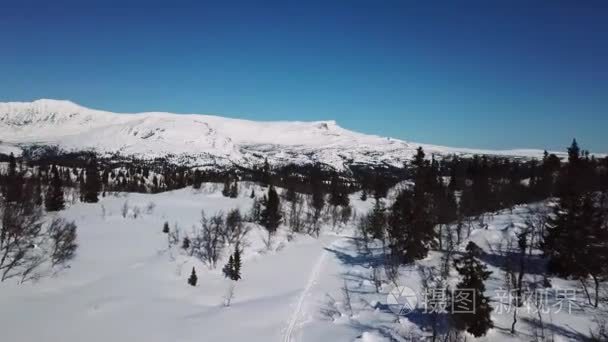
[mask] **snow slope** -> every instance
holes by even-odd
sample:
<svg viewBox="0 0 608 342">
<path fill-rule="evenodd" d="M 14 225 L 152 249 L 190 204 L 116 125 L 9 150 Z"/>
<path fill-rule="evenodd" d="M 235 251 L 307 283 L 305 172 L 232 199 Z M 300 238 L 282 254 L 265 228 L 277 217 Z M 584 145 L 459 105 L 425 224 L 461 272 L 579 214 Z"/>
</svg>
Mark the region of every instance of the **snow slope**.
<svg viewBox="0 0 608 342">
<path fill-rule="evenodd" d="M 262 240 L 265 235 L 264 229 L 254 224 L 247 236 L 243 255 L 242 280 L 237 282 L 230 308 L 222 306 L 229 284 L 219 270 L 226 260 L 225 252 L 217 270 L 211 270 L 194 257 L 189 257 L 178 248 L 167 248 L 167 235 L 162 233 L 163 222 L 169 222 L 172 230 L 178 225 L 184 234 L 199 222 L 201 209 L 208 214 L 237 208 L 246 213 L 253 203 L 248 195 L 253 187 L 258 195 L 264 192 L 259 187 L 242 182 L 238 199 L 221 196 L 221 184 L 205 184 L 199 192 L 189 188 L 156 194 L 119 194 L 105 197 L 95 204 L 78 203 L 56 214 L 77 222 L 79 248 L 71 266 L 54 274 L 44 274 L 39 281 L 20 284 L 14 279 L 0 284 L 0 340 L 17 342 L 46 341 L 76 342 L 139 341 L 159 342 L 180 341 L 312 342 L 317 341 L 348 342 L 412 341 L 411 337 L 430 335 L 419 315 L 397 316 L 387 309 L 387 294 L 393 289 L 383 273 L 379 273 L 382 284 L 376 293 L 372 279 L 372 265 L 381 260 L 381 246 L 372 247 L 370 255 L 362 251 L 351 223 L 336 234 L 327 225 L 318 239 L 298 233 L 288 240 L 286 227 L 279 228 L 272 250 L 266 250 Z M 605 304 L 596 309 L 587 304 L 577 282 L 551 278 L 554 288 L 579 288 L 572 312 L 551 310 L 543 315 L 547 336 L 553 335 L 555 341 L 585 340 L 595 325 L 592 320 L 597 317 L 608 317 Z M 527 209 L 523 206 L 493 214 L 486 220 L 487 228 L 473 225 L 470 236 L 459 245 L 460 252 L 469 240 L 474 241 L 488 253 L 492 253 L 492 246 L 515 236 Z M 467 341 L 531 341 L 537 324 L 535 315 L 522 308 L 515 336 L 509 333 L 512 315 L 498 310 L 500 302 L 493 300 L 495 328 L 489 331 L 487 336 L 477 339 L 468 336 Z M 439 265 L 442 252 L 432 251 L 426 259 L 401 267 L 398 284 L 419 290 L 421 285 L 418 267 Z M 500 267 L 489 258 L 488 267 L 493 273 L 486 285 L 489 297 L 505 284 Z M 355 193 L 349 198 L 357 214 L 370 210 L 373 201 L 361 202 Z M 196 267 L 199 282 L 195 288 L 185 284 L 192 267 Z M 126 202 L 131 209 L 124 218 L 121 210 Z M 540 276 L 531 271 L 526 279 L 531 282 Z M 343 287 L 348 287 L 350 302 L 348 306 Z M 134 218 L 135 208 L 140 208 L 140 215 Z"/>
<path fill-rule="evenodd" d="M 419 144 L 379 136 L 362 134 L 344 129 L 334 121 L 302 122 L 259 122 L 208 115 L 189 114 L 185 115 L 155 112 L 132 114 L 119 114 L 86 108 L 69 101 L 51 100 L 44 99 L 31 102 L 14 102 L 0 103 L 0 135 L 5 142 L 24 144 L 41 144 L 56 145 L 66 150 L 95 150 L 101 153 L 119 153 L 123 155 L 135 155 L 139 158 L 149 158 L 169 156 L 178 160 L 187 160 L 194 165 L 207 165 L 211 164 L 228 165 L 235 163 L 240 165 L 257 164 L 267 157 L 272 164 L 323 162 L 339 169 L 351 163 L 385 164 L 400 166 L 412 156 Z M 540 150 L 519 150 L 491 151 L 444 147 L 422 144 L 428 154 L 488 154 L 526 157 L 542 155 Z"/>
</svg>

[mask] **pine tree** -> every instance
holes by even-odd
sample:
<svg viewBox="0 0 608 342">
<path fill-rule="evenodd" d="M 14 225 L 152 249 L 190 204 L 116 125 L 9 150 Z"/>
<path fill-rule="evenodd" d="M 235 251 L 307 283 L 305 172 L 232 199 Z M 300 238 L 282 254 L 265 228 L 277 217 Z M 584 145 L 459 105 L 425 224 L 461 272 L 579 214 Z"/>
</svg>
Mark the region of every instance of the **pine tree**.
<svg viewBox="0 0 608 342">
<path fill-rule="evenodd" d="M 260 200 L 257 199 L 259 198 L 254 197 L 253 200 L 252 207 L 250 213 L 250 217 L 252 222 L 260 223 L 261 222 L 261 218 L 262 206 Z"/>
<path fill-rule="evenodd" d="M 30 180 L 34 183 L 33 188 L 33 201 L 36 206 L 40 206 L 43 204 L 42 191 L 42 184 L 41 180 L 39 176 L 34 177 Z"/>
<path fill-rule="evenodd" d="M 192 286 L 196 286 L 198 279 L 197 275 L 196 274 L 195 269 L 193 266 L 192 271 L 190 277 L 188 279 L 188 284 Z"/>
<path fill-rule="evenodd" d="M 197 170 L 194 171 L 193 178 L 193 184 L 192 182 L 193 189 L 200 189 L 202 184 L 202 176 L 201 171 L 197 169 Z"/>
<path fill-rule="evenodd" d="M 559 177 L 557 189 L 557 194 L 560 198 L 560 200 L 565 201 L 576 200 L 577 197 L 586 190 L 584 186 L 584 166 L 583 168 L 584 161 L 581 157 L 581 151 L 575 138 L 568 150 L 568 162 L 560 174 Z"/>
<path fill-rule="evenodd" d="M 45 199 L 45 206 L 47 211 L 58 211 L 64 209 L 65 205 L 61 178 L 55 165 L 51 169 L 52 176 L 51 181 L 47 189 L 47 193 Z"/>
<path fill-rule="evenodd" d="M 238 181 L 235 179 L 233 183 L 230 187 L 229 196 L 231 198 L 237 198 L 238 196 Z"/>
<path fill-rule="evenodd" d="M 165 222 L 163 226 L 162 232 L 166 234 L 168 234 L 170 232 L 169 223 L 167 222 Z"/>
<path fill-rule="evenodd" d="M 255 197 L 255 192 L 253 188 L 250 195 L 251 200 L 252 199 L 256 198 Z"/>
<path fill-rule="evenodd" d="M 389 244 L 392 256 L 397 260 L 405 264 L 426 257 L 429 249 L 435 238 L 434 223 L 429 220 L 430 216 L 424 196 L 417 197 L 415 193 L 410 190 L 403 190 L 397 197 L 391 207 L 388 224 Z"/>
<path fill-rule="evenodd" d="M 268 195 L 264 204 L 264 208 L 261 214 L 261 224 L 267 229 L 270 234 L 272 234 L 276 231 L 282 220 L 282 216 L 280 210 L 280 200 L 278 195 L 276 191 L 273 186 L 269 186 Z"/>
<path fill-rule="evenodd" d="M 242 264 L 241 263 L 241 253 L 239 248 L 238 245 L 235 248 L 233 262 L 234 260 L 233 269 L 233 275 L 232 280 L 237 281 L 241 279 L 241 268 Z"/>
<path fill-rule="evenodd" d="M 592 193 L 588 193 L 576 198 L 560 199 L 554 210 L 553 216 L 549 218 L 546 237 L 543 246 L 545 255 L 549 259 L 547 267 L 549 273 L 563 277 L 584 280 L 591 276 L 594 280 L 596 287 L 596 295 L 595 306 L 598 302 L 597 295 L 600 279 L 608 274 L 608 229 L 605 225 L 603 216 Z"/>
<path fill-rule="evenodd" d="M 312 206 L 315 212 L 314 214 L 315 216 L 315 222 L 319 218 L 325 204 L 324 194 L 323 193 L 320 184 L 319 185 L 317 180 L 313 180 L 312 193 Z"/>
<path fill-rule="evenodd" d="M 101 184 L 100 177 L 98 171 L 98 167 L 96 159 L 94 155 L 90 160 L 87 166 L 86 171 L 86 177 L 84 183 L 84 197 L 83 195 L 84 202 L 90 203 L 94 203 L 98 202 L 98 195 L 101 189 Z"/>
<path fill-rule="evenodd" d="M 226 177 L 226 178 L 224 181 L 224 186 L 222 191 L 222 195 L 225 197 L 230 197 L 231 191 L 230 177 Z"/>
<path fill-rule="evenodd" d="M 330 186 L 329 203 L 332 206 L 347 206 L 349 203 L 349 199 L 347 195 L 343 191 L 339 183 L 340 183 L 338 176 L 334 175 L 331 180 Z"/>
<path fill-rule="evenodd" d="M 411 163 L 411 164 L 417 168 L 420 168 L 424 166 L 425 160 L 425 154 L 422 147 L 420 146 L 419 146 L 416 151 L 416 154 L 413 159 Z"/>
<path fill-rule="evenodd" d="M 234 256 L 231 254 L 227 263 L 223 268 L 222 271 L 223 272 L 225 277 L 228 278 L 233 279 L 234 275 Z"/>
<path fill-rule="evenodd" d="M 381 199 L 376 199 L 374 206 L 371 213 L 369 217 L 369 232 L 372 238 L 377 239 L 383 239 L 385 234 L 386 220 L 385 208 L 383 203 Z"/>
<path fill-rule="evenodd" d="M 16 158 L 14 156 L 12 152 L 9 156 L 8 175 L 7 173 L 6 184 L 4 190 L 4 198 L 6 202 L 10 203 L 17 202 L 22 198 L 23 179 L 22 175 L 17 170 Z"/>
<path fill-rule="evenodd" d="M 271 179 L 271 168 L 267 158 L 266 158 L 264 162 L 263 168 L 262 171 L 261 180 L 262 184 L 266 185 L 270 185 Z"/>
<path fill-rule="evenodd" d="M 230 279 L 234 281 L 237 281 L 241 279 L 241 261 L 240 250 L 237 243 L 237 245 L 235 248 L 234 253 L 230 255 L 227 264 L 223 268 L 223 272 L 225 277 Z"/>
<path fill-rule="evenodd" d="M 491 315 L 492 308 L 489 303 L 489 298 L 484 295 L 485 289 L 484 281 L 488 279 L 491 274 L 487 267 L 478 260 L 480 248 L 471 241 L 466 248 L 466 253 L 463 258 L 455 262 L 455 266 L 462 279 L 458 284 L 454 292 L 453 301 L 454 308 L 459 309 L 454 311 L 452 317 L 455 327 L 460 330 L 465 330 L 477 337 L 485 335 L 488 330 L 493 327 L 493 323 L 491 319 Z"/>
<path fill-rule="evenodd" d="M 187 250 L 191 249 L 190 248 L 191 241 L 190 240 L 187 236 L 183 238 L 182 245 L 182 249 Z"/>
</svg>

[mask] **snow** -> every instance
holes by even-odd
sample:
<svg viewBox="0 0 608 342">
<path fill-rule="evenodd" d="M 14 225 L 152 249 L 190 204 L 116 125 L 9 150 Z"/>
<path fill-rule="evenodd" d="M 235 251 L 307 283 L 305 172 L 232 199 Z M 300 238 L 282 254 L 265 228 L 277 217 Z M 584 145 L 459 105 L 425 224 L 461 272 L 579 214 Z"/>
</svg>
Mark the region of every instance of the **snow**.
<svg viewBox="0 0 608 342">
<path fill-rule="evenodd" d="M 119 153 L 126 156 L 135 155 L 140 158 L 149 158 L 169 156 L 178 160 L 185 160 L 194 165 L 208 164 L 229 165 L 233 164 L 246 165 L 260 163 L 266 156 L 273 165 L 293 163 L 302 164 L 320 162 L 341 170 L 348 163 L 386 164 L 399 167 L 413 156 L 417 147 L 422 146 L 428 154 L 444 155 L 449 154 L 469 155 L 474 154 L 487 154 L 520 157 L 541 157 L 542 150 L 515 150 L 495 151 L 445 147 L 422 144 L 350 131 L 341 127 L 334 121 L 299 122 L 295 121 L 260 122 L 209 115 L 149 112 L 134 114 L 120 114 L 86 108 L 69 101 L 44 99 L 31 102 L 12 102 L 0 103 L 0 133 L 5 140 L 11 143 L 56 145 L 66 150 L 94 150 L 100 153 Z"/>
<path fill-rule="evenodd" d="M 57 214 L 77 223 L 79 250 L 70 267 L 51 274 L 45 273 L 39 281 L 22 284 L 10 280 L 0 284 L 0 334 L 5 341 L 58 341 L 67 342 L 148 341 L 153 342 L 180 341 L 328 341 L 337 342 L 368 341 L 407 341 L 410 337 L 426 335 L 417 316 L 397 316 L 386 309 L 386 298 L 392 287 L 385 279 L 378 294 L 371 280 L 372 265 L 382 248 L 376 246 L 371 255 L 363 255 L 359 249 L 352 224 L 335 231 L 326 226 L 319 239 L 300 234 L 289 236 L 286 227 L 281 227 L 270 251 L 264 247 L 265 230 L 252 224 L 243 255 L 242 279 L 236 283 L 235 295 L 229 308 L 221 304 L 232 282 L 224 278 L 220 270 L 226 259 L 225 254 L 217 269 L 210 269 L 199 260 L 167 246 L 167 235 L 160 232 L 166 220 L 174 230 L 176 225 L 185 233 L 198 224 L 202 209 L 209 215 L 234 208 L 247 212 L 253 203 L 248 195 L 253 187 L 258 195 L 265 190 L 250 183 L 241 183 L 239 197 L 234 199 L 221 196 L 221 184 L 204 184 L 200 191 L 189 188 L 157 194 L 111 194 L 95 204 L 77 203 Z M 543 316 L 548 330 L 554 332 L 556 341 L 580 340 L 586 337 L 593 326 L 592 317 L 607 317 L 605 308 L 593 309 L 580 296 L 576 301 L 577 310 L 570 313 L 554 313 Z M 522 206 L 489 215 L 486 220 L 487 229 L 474 224 L 469 238 L 460 244 L 460 251 L 470 239 L 488 252 L 499 242 L 515 235 L 529 206 Z M 511 314 L 498 314 L 496 308 L 492 317 L 496 326 L 486 337 L 475 339 L 469 336 L 470 341 L 530 341 L 535 316 L 522 311 L 517 327 L 518 335 L 510 335 Z M 433 250 L 426 259 L 401 268 L 398 283 L 416 290 L 421 288 L 418 266 L 438 265 L 443 254 Z M 493 275 L 487 283 L 488 294 L 502 287 L 503 281 L 498 265 L 488 263 Z M 350 201 L 357 213 L 364 213 L 372 206 L 372 201 L 361 202 L 354 193 Z M 575 282 L 552 278 L 554 289 L 579 287 Z M 196 267 L 199 282 L 195 288 L 186 283 L 192 267 Z M 140 208 L 140 215 L 133 217 L 134 209 L 124 218 L 121 212 L 125 202 L 131 208 Z M 351 299 L 348 305 L 343 288 L 347 288 Z M 532 280 L 539 275 L 531 273 L 528 280 Z"/>
</svg>

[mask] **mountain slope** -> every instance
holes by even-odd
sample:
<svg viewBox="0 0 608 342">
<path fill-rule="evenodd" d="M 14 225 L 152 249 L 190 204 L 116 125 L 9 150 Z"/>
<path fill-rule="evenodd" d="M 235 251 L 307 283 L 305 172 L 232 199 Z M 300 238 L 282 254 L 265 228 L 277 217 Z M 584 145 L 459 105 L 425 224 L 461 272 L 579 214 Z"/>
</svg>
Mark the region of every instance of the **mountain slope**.
<svg viewBox="0 0 608 342">
<path fill-rule="evenodd" d="M 274 164 L 296 163 L 301 164 L 318 162 L 327 164 L 339 169 L 354 163 L 401 165 L 413 155 L 418 144 L 395 139 L 363 134 L 347 130 L 337 125 L 335 121 L 301 122 L 262 122 L 194 114 L 183 115 L 155 112 L 132 114 L 120 114 L 86 108 L 69 101 L 51 100 L 44 99 L 31 102 L 14 102 L 0 103 L 0 133 L 4 142 L 25 145 L 37 144 L 57 146 L 66 151 L 94 150 L 99 153 L 114 153 L 141 158 L 169 157 L 195 165 L 215 164 L 224 165 L 236 164 L 247 165 L 259 163 L 266 157 Z M 489 154 L 527 157 L 540 155 L 543 151 L 535 150 L 487 151 L 422 145 L 428 154 Z"/>
</svg>

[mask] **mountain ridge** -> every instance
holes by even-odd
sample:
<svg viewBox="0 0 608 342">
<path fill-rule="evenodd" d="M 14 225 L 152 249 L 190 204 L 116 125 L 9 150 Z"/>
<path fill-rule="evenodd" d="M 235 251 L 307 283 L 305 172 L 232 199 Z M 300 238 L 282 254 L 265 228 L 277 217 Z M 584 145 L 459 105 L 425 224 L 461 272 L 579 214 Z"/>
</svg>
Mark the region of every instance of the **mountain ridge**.
<svg viewBox="0 0 608 342">
<path fill-rule="evenodd" d="M 504 150 L 487 150 L 449 147 L 414 143 L 398 139 L 360 133 L 342 128 L 335 120 L 312 121 L 256 121 L 203 114 L 178 114 L 163 112 L 119 113 L 87 108 L 67 100 L 40 99 L 30 102 L 0 102 L 0 131 L 3 141 L 20 146 L 37 145 L 56 146 L 65 151 L 76 151 L 91 150 L 101 154 L 120 154 L 126 156 L 136 156 L 141 159 L 169 157 L 193 166 L 202 164 L 227 165 L 236 164 L 246 166 L 258 164 L 266 158 L 273 164 L 300 164 L 323 163 L 340 170 L 352 164 L 389 165 L 399 167 L 413 156 L 417 147 L 422 146 L 428 154 L 443 156 L 452 154 L 463 155 L 482 154 L 515 157 L 540 157 L 543 151 L 530 149 Z"/>
</svg>

